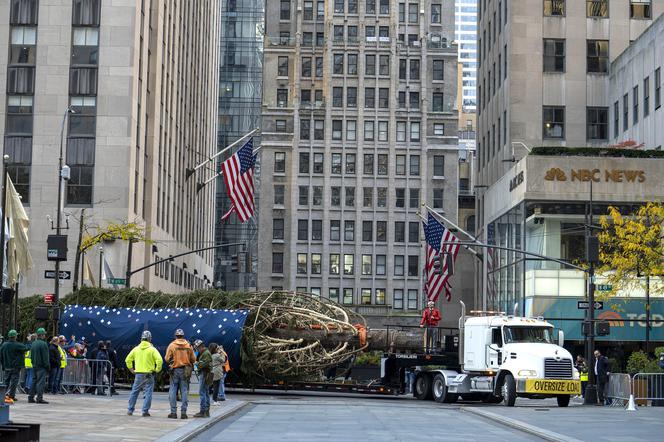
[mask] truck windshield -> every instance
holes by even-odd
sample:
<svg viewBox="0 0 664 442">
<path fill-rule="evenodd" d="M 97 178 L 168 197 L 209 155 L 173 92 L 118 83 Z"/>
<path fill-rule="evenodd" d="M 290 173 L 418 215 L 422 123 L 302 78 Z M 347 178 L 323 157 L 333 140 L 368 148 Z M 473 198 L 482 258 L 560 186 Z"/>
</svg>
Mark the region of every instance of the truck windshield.
<svg viewBox="0 0 664 442">
<path fill-rule="evenodd" d="M 505 343 L 552 343 L 551 334 L 551 329 L 548 327 L 525 327 L 514 326 L 510 327 L 504 327 L 504 333 Z"/>
</svg>

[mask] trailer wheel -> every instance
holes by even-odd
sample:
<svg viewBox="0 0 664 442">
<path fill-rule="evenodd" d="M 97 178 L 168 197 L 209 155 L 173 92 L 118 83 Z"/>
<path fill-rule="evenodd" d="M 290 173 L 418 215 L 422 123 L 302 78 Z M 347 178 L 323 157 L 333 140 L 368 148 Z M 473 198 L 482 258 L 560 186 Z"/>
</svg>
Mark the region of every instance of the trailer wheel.
<svg viewBox="0 0 664 442">
<path fill-rule="evenodd" d="M 501 389 L 502 390 L 503 402 L 505 406 L 512 407 L 515 405 L 516 397 L 516 384 L 513 376 L 509 373 L 505 375 Z"/>
<path fill-rule="evenodd" d="M 432 381 L 431 376 L 425 373 L 421 373 L 417 375 L 414 384 L 414 395 L 416 399 L 423 400 L 428 400 L 432 399 L 432 387 L 431 389 Z"/>
<path fill-rule="evenodd" d="M 567 407 L 569 404 L 570 400 L 570 396 L 568 395 L 560 395 L 558 396 L 557 397 L 557 403 L 559 407 Z"/>
</svg>

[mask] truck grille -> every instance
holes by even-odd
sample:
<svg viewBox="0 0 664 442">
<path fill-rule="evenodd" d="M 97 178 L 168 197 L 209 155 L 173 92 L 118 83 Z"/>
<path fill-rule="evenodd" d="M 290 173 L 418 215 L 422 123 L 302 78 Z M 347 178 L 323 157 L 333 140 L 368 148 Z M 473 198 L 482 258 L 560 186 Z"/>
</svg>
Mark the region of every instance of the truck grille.
<svg viewBox="0 0 664 442">
<path fill-rule="evenodd" d="M 545 378 L 567 379 L 573 377 L 572 365 L 572 361 L 568 359 L 557 360 L 552 358 L 545 358 Z"/>
</svg>

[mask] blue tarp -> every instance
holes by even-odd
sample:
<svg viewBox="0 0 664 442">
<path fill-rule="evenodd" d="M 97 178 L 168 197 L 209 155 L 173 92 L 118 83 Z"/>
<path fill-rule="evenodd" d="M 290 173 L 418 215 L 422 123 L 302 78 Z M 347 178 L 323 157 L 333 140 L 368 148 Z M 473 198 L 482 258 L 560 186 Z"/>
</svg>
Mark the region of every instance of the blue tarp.
<svg viewBox="0 0 664 442">
<path fill-rule="evenodd" d="M 202 308 L 176 308 L 154 309 L 124 308 L 111 308 L 100 306 L 90 306 L 69 305 L 64 311 L 61 323 L 61 333 L 68 337 L 75 335 L 77 342 L 84 337 L 91 347 L 101 340 L 110 340 L 122 362 L 133 347 L 140 343 L 140 337 L 143 330 L 149 330 L 152 334 L 152 342 L 163 356 L 169 343 L 173 341 L 175 329 L 181 328 L 185 333 L 185 338 L 191 342 L 199 338 L 207 345 L 212 342 L 222 345 L 228 354 L 232 368 L 238 369 L 240 365 L 240 346 L 243 328 L 248 312 L 247 310 L 214 310 Z"/>
</svg>

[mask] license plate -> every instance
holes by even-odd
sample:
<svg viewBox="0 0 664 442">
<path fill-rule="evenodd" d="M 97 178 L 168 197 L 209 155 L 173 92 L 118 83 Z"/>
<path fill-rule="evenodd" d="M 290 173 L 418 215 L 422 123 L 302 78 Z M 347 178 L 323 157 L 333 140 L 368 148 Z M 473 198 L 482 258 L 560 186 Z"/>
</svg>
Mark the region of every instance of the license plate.
<svg viewBox="0 0 664 442">
<path fill-rule="evenodd" d="M 580 381 L 574 380 L 561 380 L 539 379 L 526 379 L 525 392 L 528 393 L 557 394 L 577 395 L 581 394 L 581 386 Z"/>
</svg>

